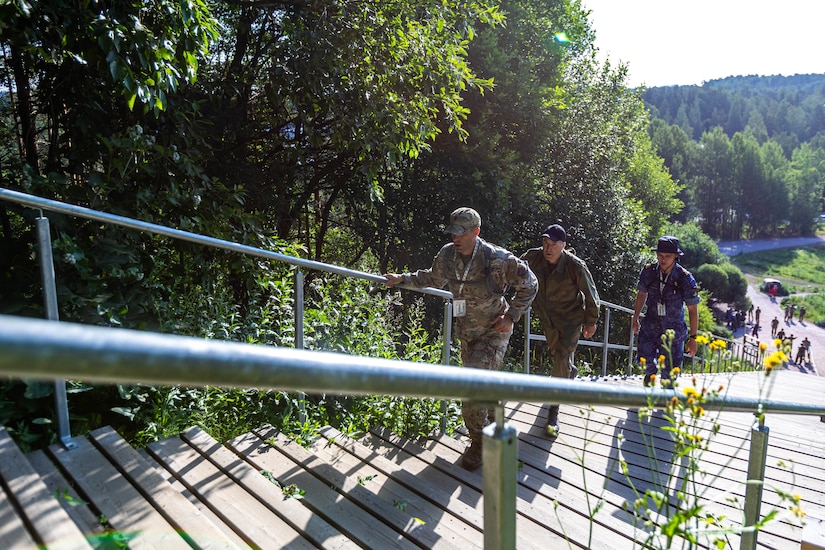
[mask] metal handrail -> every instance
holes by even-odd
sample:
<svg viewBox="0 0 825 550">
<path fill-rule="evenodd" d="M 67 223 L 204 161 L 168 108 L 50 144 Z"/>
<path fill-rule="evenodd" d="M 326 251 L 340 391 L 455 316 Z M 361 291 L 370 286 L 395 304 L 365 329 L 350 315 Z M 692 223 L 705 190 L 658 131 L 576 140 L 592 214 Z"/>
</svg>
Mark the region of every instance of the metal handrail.
<svg viewBox="0 0 825 550">
<path fill-rule="evenodd" d="M 467 399 L 495 403 L 495 424 L 484 428 L 484 469 L 483 473 L 485 548 L 515 548 L 517 441 L 514 431 L 504 422 L 502 400 L 561 403 L 585 403 L 622 406 L 664 406 L 673 399 L 687 400 L 688 396 L 663 389 L 589 384 L 574 380 L 532 376 L 525 374 L 443 366 L 295 349 L 74 324 L 0 315 L 0 373 L 31 378 L 73 378 L 91 381 L 233 387 L 253 387 L 286 390 L 306 390 L 354 395 L 388 395 Z M 761 414 L 759 423 L 752 430 L 745 504 L 745 527 L 758 523 L 769 435 Z M 825 415 L 825 406 L 728 396 L 705 395 L 704 407 L 735 411 Z M 741 548 L 756 549 L 757 532 L 754 528 L 743 533 Z"/>
<path fill-rule="evenodd" d="M 594 384 L 569 379 L 530 376 L 526 374 L 404 361 L 192 337 L 123 329 L 0 315 L 0 372 L 13 376 L 47 379 L 59 377 L 101 382 L 144 383 L 170 385 L 268 388 L 289 391 L 303 389 L 314 392 L 332 392 L 344 395 L 387 395 L 452 399 L 470 399 L 487 402 L 522 401 L 541 403 L 592 404 L 635 407 L 666 406 L 674 397 L 687 401 L 688 395 L 665 389 Z M 816 415 L 825 415 L 825 404 L 810 404 L 708 394 L 702 404 L 705 409 L 721 408 L 729 412 L 762 412 Z"/>
<path fill-rule="evenodd" d="M 391 395 L 451 399 L 468 399 L 493 405 L 496 422 L 484 429 L 484 494 L 485 547 L 515 548 L 515 485 L 516 460 L 514 431 L 505 424 L 502 402 L 508 400 L 550 403 L 584 403 L 621 406 L 664 406 L 674 398 L 684 399 L 688 397 L 663 389 L 582 384 L 571 380 L 468 368 L 457 369 L 444 366 L 249 344 L 57 322 L 55 295 L 45 292 L 48 321 L 0 315 L 0 374 L 41 379 L 71 378 L 91 381 L 268 388 L 282 390 L 330 392 L 345 395 Z M 87 218 L 210 246 L 297 265 L 296 284 L 302 281 L 301 267 L 384 283 L 384 277 L 299 258 L 80 207 L 0 188 L 0 198 L 27 206 Z M 746 499 L 746 527 L 757 523 L 767 447 L 767 430 L 762 421 L 752 432 Z M 825 406 L 726 396 L 707 395 L 704 407 L 735 411 L 825 415 Z M 38 217 L 38 230 L 44 286 L 53 285 L 48 219 Z M 453 294 L 440 289 L 409 289 L 445 298 L 443 363 L 448 363 Z M 296 344 L 302 346 L 302 303 L 296 310 Z M 756 531 L 742 537 L 742 548 L 756 548 Z M 528 362 L 530 335 L 528 314 L 525 347 Z M 607 355 L 609 330 L 606 326 L 603 346 Z M 609 308 L 605 323 L 609 328 Z"/>
<path fill-rule="evenodd" d="M 578 340 L 577 345 L 582 346 L 598 347 L 602 349 L 602 376 L 607 377 L 608 351 L 613 350 L 624 350 L 628 352 L 627 373 L 628 377 L 632 374 L 633 360 L 633 355 L 636 348 L 634 341 L 636 336 L 631 327 L 627 344 L 610 343 L 610 332 L 611 314 L 612 310 L 633 315 L 635 310 L 606 301 L 601 299 L 601 305 L 605 308 L 603 336 L 601 341 L 582 339 Z M 525 373 L 530 374 L 530 358 L 531 342 L 535 341 L 546 342 L 546 336 L 531 332 L 531 311 L 529 307 L 524 316 L 525 330 L 523 365 Z M 736 356 L 735 349 L 739 348 L 741 353 L 740 360 L 744 358 L 744 345 L 737 341 L 713 335 L 713 340 L 723 340 L 731 352 L 732 357 Z M 693 374 L 697 357 L 685 355 L 685 359 L 690 361 L 690 369 Z"/>
<path fill-rule="evenodd" d="M 602 348 L 602 376 L 607 376 L 608 350 L 628 350 L 628 376 L 630 373 L 633 355 L 635 335 L 631 328 L 628 345 L 609 343 L 610 333 L 611 309 L 631 314 L 635 313 L 632 309 L 603 300 L 599 302 L 605 308 L 603 338 L 601 342 L 583 339 L 578 340 L 578 345 L 600 347 Z M 531 333 L 531 309 L 528 309 L 524 316 L 525 330 L 524 352 L 523 363 L 525 373 L 530 374 L 530 350 L 532 341 L 546 341 L 546 337 L 542 334 Z"/>
<path fill-rule="evenodd" d="M 58 314 L 50 232 L 48 219 L 42 215 L 43 210 L 84 218 L 211 247 L 281 262 L 296 266 L 295 279 L 295 347 L 302 350 L 304 346 L 304 322 L 303 275 L 302 268 L 331 273 L 383 284 L 387 279 L 382 276 L 300 258 L 233 242 L 95 210 L 0 187 L 0 199 L 40 210 L 41 216 L 37 218 L 37 229 L 47 318 L 53 321 L 59 321 Z M 440 297 L 444 300 L 444 314 L 442 336 L 442 362 L 449 365 L 452 316 L 452 292 L 429 287 L 420 288 L 402 284 L 397 287 Z M 73 448 L 69 423 L 68 404 L 66 400 L 65 380 L 55 380 L 56 411 L 59 436 L 66 448 Z M 301 397 L 299 412 L 304 420 L 304 401 Z M 442 431 L 446 430 L 446 415 L 441 422 Z M 441 407 L 446 411 L 446 403 Z"/>
<path fill-rule="evenodd" d="M 75 216 L 120 226 L 212 247 L 277 261 L 303 268 L 337 274 L 383 284 L 387 279 L 382 276 L 350 269 L 334 265 L 287 255 L 251 246 L 168 227 L 65 203 L 3 188 L 0 188 L 0 200 L 5 200 L 33 208 Z M 452 292 L 440 289 L 403 286 L 403 288 L 452 300 Z"/>
</svg>

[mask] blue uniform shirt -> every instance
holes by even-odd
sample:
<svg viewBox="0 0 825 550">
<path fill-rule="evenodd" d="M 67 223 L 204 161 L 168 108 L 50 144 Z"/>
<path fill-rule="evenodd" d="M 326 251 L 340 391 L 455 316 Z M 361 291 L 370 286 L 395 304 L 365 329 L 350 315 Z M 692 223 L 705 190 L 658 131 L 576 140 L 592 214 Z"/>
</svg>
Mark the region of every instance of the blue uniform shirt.
<svg viewBox="0 0 825 550">
<path fill-rule="evenodd" d="M 645 266 L 641 271 L 637 285 L 637 290 L 646 294 L 646 312 L 640 323 L 638 355 L 647 359 L 647 373 L 656 372 L 656 359 L 660 353 L 666 355 L 668 373 L 671 366 L 681 366 L 684 343 L 688 336 L 688 329 L 685 320 L 684 307 L 699 304 L 698 286 L 692 274 L 679 264 L 675 264 L 669 275 L 665 277 L 660 273 L 658 263 L 652 263 Z M 672 353 L 666 353 L 661 347 L 661 335 L 671 328 L 675 331 Z M 664 315 L 660 315 L 660 303 L 664 308 Z"/>
</svg>

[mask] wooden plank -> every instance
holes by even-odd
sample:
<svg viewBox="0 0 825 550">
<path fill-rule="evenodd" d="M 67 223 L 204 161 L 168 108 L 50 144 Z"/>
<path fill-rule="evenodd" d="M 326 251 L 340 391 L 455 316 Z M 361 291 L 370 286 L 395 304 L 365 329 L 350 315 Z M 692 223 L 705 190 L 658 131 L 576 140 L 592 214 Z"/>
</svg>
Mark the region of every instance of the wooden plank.
<svg viewBox="0 0 825 550">
<path fill-rule="evenodd" d="M 170 438 L 147 445 L 147 452 L 178 478 L 184 486 L 206 504 L 217 515 L 251 546 L 264 549 L 297 548 L 311 548 L 312 546 L 303 536 L 256 499 L 226 476 L 224 472 L 179 438 Z M 279 491 L 273 490 L 270 498 L 277 499 L 283 498 Z"/>
<path fill-rule="evenodd" d="M 246 460 L 258 470 L 268 471 L 282 487 L 295 486 L 305 492 L 300 502 L 341 531 L 358 544 L 368 548 L 418 548 L 411 540 L 382 521 L 383 513 L 394 515 L 391 509 L 382 511 L 382 516 L 376 517 L 359 505 L 357 501 L 371 498 L 362 491 L 354 491 L 355 495 L 345 493 L 335 484 L 334 477 L 322 464 L 315 463 L 297 443 L 279 438 L 274 447 L 258 440 L 253 447 L 246 444 L 250 440 L 236 440 L 228 443 L 234 448 L 242 448 Z"/>
<path fill-rule="evenodd" d="M 670 468 L 675 468 L 677 474 L 680 466 L 668 461 L 661 455 L 651 463 L 645 455 L 620 454 L 616 445 L 600 445 L 590 440 L 587 452 L 583 454 L 584 437 L 574 438 L 570 435 L 571 427 L 556 440 L 549 440 L 529 421 L 521 422 L 517 415 L 511 419 L 519 433 L 520 442 L 524 442 L 546 450 L 551 461 L 560 468 L 571 472 L 581 487 L 606 488 L 611 492 L 624 495 L 631 504 L 648 489 L 660 491 L 671 495 L 672 505 L 676 506 L 675 493 L 672 486 L 678 477 L 668 478 Z M 705 484 L 703 498 L 706 504 L 718 514 L 725 516 L 728 523 L 735 529 L 740 523 L 742 517 L 741 506 L 744 499 L 744 485 L 745 473 L 740 481 L 736 480 L 737 487 L 742 496 L 739 505 L 726 501 L 727 493 Z M 798 542 L 800 535 L 799 526 L 773 521 L 759 536 L 759 542 L 776 547 L 788 546 L 789 540 Z M 620 472 L 618 461 L 620 456 L 627 461 L 629 480 Z M 715 482 L 723 486 L 726 482 L 723 474 Z M 779 501 L 766 491 L 765 500 Z M 590 439 L 596 439 L 595 430 L 590 432 Z M 654 521 L 661 523 L 662 517 L 654 516 Z M 739 536 L 732 535 L 730 540 L 737 541 Z M 522 427 L 528 428 L 528 432 L 521 432 Z M 621 502 L 614 500 L 614 504 L 621 506 Z M 767 513 L 767 507 L 763 505 L 763 513 Z M 659 467 L 660 475 L 654 472 Z M 665 488 L 664 483 L 670 484 Z"/>
<path fill-rule="evenodd" d="M 181 535 L 185 540 L 195 548 L 208 549 L 238 549 L 236 545 L 229 541 L 220 530 L 182 495 L 176 491 L 144 461 L 138 453 L 109 426 L 92 431 L 89 435 L 91 440 L 123 474 L 165 518 Z"/>
<path fill-rule="evenodd" d="M 517 488 L 517 544 L 519 548 L 528 548 L 554 546 L 568 546 L 568 541 L 585 548 L 613 548 L 631 543 L 630 539 L 616 531 L 607 529 L 602 525 L 595 525 L 592 540 L 588 532 L 591 527 L 589 521 L 584 521 L 578 511 L 556 506 L 554 499 L 520 482 Z M 434 453 L 391 434 L 384 430 L 374 430 L 372 438 L 364 440 L 372 451 L 387 456 L 392 456 L 394 461 L 403 463 L 405 469 L 418 477 L 448 488 L 458 487 L 458 494 L 464 495 L 481 491 L 481 471 L 469 472 L 452 464 L 453 457 L 457 461 L 464 445 L 444 437 L 457 445 L 450 456 L 448 445 L 438 449 Z M 474 502 L 477 513 L 483 514 L 483 504 L 480 498 Z M 517 479 L 522 479 L 525 474 L 522 467 L 517 474 Z M 616 538 L 621 538 L 623 542 L 618 542 Z"/>
<path fill-rule="evenodd" d="M 86 501 L 81 498 L 72 486 L 41 449 L 27 454 L 26 457 L 41 479 L 46 485 L 51 494 L 58 495 L 58 500 L 66 512 L 85 535 L 93 537 L 101 534 L 105 531 L 97 516 Z"/>
<path fill-rule="evenodd" d="M 231 450 L 219 443 L 199 428 L 192 428 L 181 434 L 181 438 L 215 465 L 237 484 L 242 487 L 260 502 L 297 531 L 302 533 L 315 544 L 331 548 L 352 549 L 358 547 L 342 533 L 323 519 L 301 504 L 299 500 L 291 498 L 284 498 L 283 494 L 273 483 Z M 245 438 L 258 440 L 253 434 L 236 438 L 236 442 Z"/>
<path fill-rule="evenodd" d="M 372 513 L 384 515 L 387 509 L 397 509 L 408 518 L 413 518 L 415 522 L 409 523 L 413 529 L 421 531 L 427 535 L 418 539 L 429 548 L 483 548 L 483 535 L 481 530 L 472 527 L 447 509 L 436 504 L 428 497 L 438 489 L 419 480 L 417 491 L 395 480 L 389 472 L 392 468 L 384 458 L 375 456 L 366 462 L 351 454 L 339 445 L 347 438 L 342 434 L 330 428 L 326 431 L 331 435 L 331 439 L 319 439 L 311 448 L 315 456 L 326 462 L 346 479 L 342 489 L 348 493 L 357 484 L 370 491 L 383 501 L 384 505 Z M 264 442 L 277 436 L 277 432 L 270 428 L 255 431 Z M 349 440 L 356 446 L 363 447 Z"/>
<path fill-rule="evenodd" d="M 804 529 L 803 538 L 801 545 L 801 550 L 825 550 L 825 521 L 820 519 L 810 518 Z"/>
<path fill-rule="evenodd" d="M 153 508 L 144 498 L 120 473 L 89 441 L 82 437 L 72 439 L 78 446 L 69 452 L 61 445 L 53 445 L 49 447 L 49 453 L 61 466 L 78 488 L 84 500 L 91 502 L 105 517 L 110 527 L 123 535 L 131 549 L 151 549 L 162 548 L 187 550 L 191 548 L 158 511 Z"/>
<path fill-rule="evenodd" d="M 397 498 L 410 500 L 425 499 L 449 518 L 457 518 L 459 522 L 453 524 L 453 530 L 462 534 L 472 544 L 483 543 L 483 519 L 478 510 L 458 498 L 441 485 L 431 483 L 407 469 L 404 461 L 397 461 L 388 459 L 331 427 L 325 427 L 320 430 L 320 434 L 324 438 L 312 446 L 316 453 L 323 453 L 331 462 L 345 461 L 345 467 L 355 467 L 353 462 L 339 451 L 345 451 L 360 463 L 368 463 L 378 471 L 413 493 L 412 497 L 398 492 Z M 264 429 L 255 431 L 264 439 L 270 437 Z"/>
<path fill-rule="evenodd" d="M 36 548 L 37 544 L 28 531 L 22 519 L 15 508 L 5 489 L 4 484 L 0 483 L 0 548 L 11 550 Z"/>
<path fill-rule="evenodd" d="M 246 542 L 205 504 L 188 490 L 172 473 L 167 470 L 143 449 L 137 451 L 140 455 L 152 468 L 161 477 L 175 490 L 185 497 L 204 516 L 220 529 L 224 536 L 237 546 L 242 548 L 248 546 Z"/>
<path fill-rule="evenodd" d="M 47 546 L 59 545 L 63 548 L 72 549 L 90 549 L 89 545 L 81 531 L 51 493 L 8 434 L 4 427 L 0 426 L 0 475 L 3 479 L 3 483 L 15 500 L 19 508 L 34 531 L 33 536 L 41 543 Z"/>
</svg>

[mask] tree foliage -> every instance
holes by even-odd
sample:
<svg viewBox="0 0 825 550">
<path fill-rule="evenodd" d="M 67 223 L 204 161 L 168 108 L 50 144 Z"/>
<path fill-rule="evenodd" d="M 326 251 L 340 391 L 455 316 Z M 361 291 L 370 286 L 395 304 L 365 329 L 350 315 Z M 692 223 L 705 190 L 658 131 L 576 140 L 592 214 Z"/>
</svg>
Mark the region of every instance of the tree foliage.
<svg viewBox="0 0 825 550">
<path fill-rule="evenodd" d="M 0 5 L 0 76 L 6 91 L 0 99 L 0 174 L 8 188 L 246 244 L 367 270 L 405 269 L 426 266 L 445 239 L 441 231 L 447 213 L 461 204 L 475 207 L 483 215 L 483 237 L 518 254 L 539 243 L 540 229 L 554 221 L 568 227 L 571 247 L 588 262 L 605 299 L 629 304 L 642 252 L 665 222 L 681 209 L 680 185 L 656 156 L 640 91 L 627 88 L 626 67 L 597 62 L 587 13 L 578 0 L 351 1 L 300 0 L 205 3 L 199 0 L 31 3 L 20 1 Z M 51 216 L 61 319 L 286 345 L 295 337 L 288 323 L 278 319 L 292 310 L 288 267 L 66 216 Z M 3 312 L 42 316 L 32 211 L 3 203 L 0 302 Z M 332 330 L 329 311 L 312 312 L 319 328 L 310 336 L 323 346 L 383 350 L 363 338 L 355 318 Z M 799 198 L 809 191 L 808 155 L 793 163 Z M 305 284 L 309 294 L 328 277 L 312 274 Z M 683 135 L 673 131 L 674 159 Z M 345 302 L 345 295 L 329 295 L 328 304 Z"/>
<path fill-rule="evenodd" d="M 686 194 L 682 197 L 686 204 L 681 220 L 699 219 L 705 231 L 715 238 L 724 239 L 763 237 L 785 233 L 796 235 L 812 232 L 823 205 L 823 165 L 815 159 L 823 157 L 825 75 L 798 75 L 791 77 L 734 77 L 706 83 L 702 85 L 646 89 L 644 96 L 654 118 L 650 136 L 674 179 L 685 186 Z M 787 167 L 794 158 L 807 168 L 792 172 Z"/>
</svg>

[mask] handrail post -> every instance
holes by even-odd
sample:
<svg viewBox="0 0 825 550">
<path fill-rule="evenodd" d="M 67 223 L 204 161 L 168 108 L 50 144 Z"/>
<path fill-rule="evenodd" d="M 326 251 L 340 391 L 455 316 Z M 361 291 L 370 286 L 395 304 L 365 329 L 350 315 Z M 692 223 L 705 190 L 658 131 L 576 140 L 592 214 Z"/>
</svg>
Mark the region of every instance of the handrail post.
<svg viewBox="0 0 825 550">
<path fill-rule="evenodd" d="M 628 358 L 628 362 L 627 375 L 630 376 L 633 374 L 633 355 L 635 335 L 633 328 L 633 324 L 631 321 L 631 325 L 629 331 Z"/>
<path fill-rule="evenodd" d="M 752 550 L 756 549 L 758 530 L 754 527 L 760 519 L 760 509 L 764 484 L 764 477 L 767 458 L 769 428 L 764 425 L 764 417 L 760 406 L 760 410 L 757 414 L 757 421 L 751 431 L 751 439 L 744 510 L 744 526 L 747 530 L 742 533 L 740 548 L 744 550 Z"/>
<path fill-rule="evenodd" d="M 59 316 L 53 258 L 49 219 L 42 214 L 36 219 L 38 239 L 38 245 L 40 253 L 41 276 L 43 285 L 45 314 L 48 320 L 59 322 Z M 56 379 L 54 383 L 55 405 L 58 424 L 58 437 L 65 448 L 69 450 L 75 448 L 76 444 L 72 441 L 65 379 Z"/>
<path fill-rule="evenodd" d="M 531 320 L 531 309 L 529 306 L 524 313 L 524 321 L 525 325 L 524 332 L 524 356 L 523 360 L 524 372 L 526 374 L 530 374 L 530 340 L 531 332 L 530 334 Z"/>
<path fill-rule="evenodd" d="M 297 268 L 295 274 L 294 282 L 295 316 L 294 323 L 295 329 L 295 349 L 304 349 L 305 345 L 304 340 L 304 276 L 301 269 Z M 303 391 L 298 393 L 299 405 L 299 420 L 302 425 L 307 421 L 306 406 L 306 395 Z"/>
<path fill-rule="evenodd" d="M 608 351 L 609 335 L 609 331 L 611 315 L 611 307 L 605 307 L 604 335 L 603 336 L 603 355 L 602 359 L 603 367 L 603 377 L 607 377 Z"/>
<path fill-rule="evenodd" d="M 500 402 L 495 405 L 495 423 L 487 426 L 483 430 L 483 465 L 484 529 L 484 548 L 491 548 L 507 550 L 516 548 L 516 527 L 517 447 L 518 439 L 516 430 L 504 423 L 504 405 Z"/>
<path fill-rule="evenodd" d="M 442 364 L 449 365 L 451 357 L 450 353 L 452 336 L 451 332 L 452 326 L 452 314 L 453 312 L 451 300 L 444 300 L 444 314 L 442 332 L 443 337 L 442 360 Z M 447 400 L 441 400 L 441 411 L 440 430 L 442 434 L 446 434 L 447 430 L 447 420 L 448 404 Z"/>
</svg>

